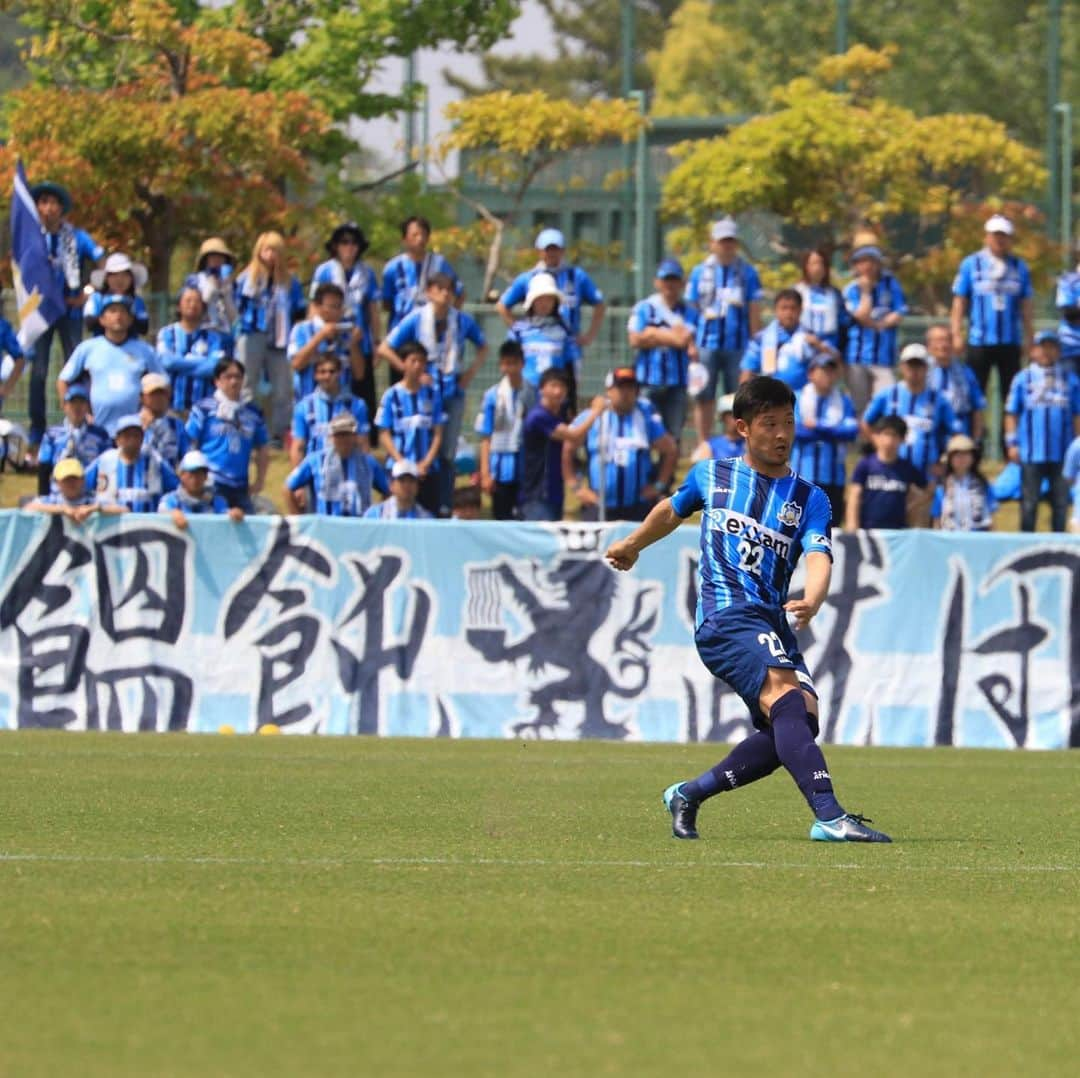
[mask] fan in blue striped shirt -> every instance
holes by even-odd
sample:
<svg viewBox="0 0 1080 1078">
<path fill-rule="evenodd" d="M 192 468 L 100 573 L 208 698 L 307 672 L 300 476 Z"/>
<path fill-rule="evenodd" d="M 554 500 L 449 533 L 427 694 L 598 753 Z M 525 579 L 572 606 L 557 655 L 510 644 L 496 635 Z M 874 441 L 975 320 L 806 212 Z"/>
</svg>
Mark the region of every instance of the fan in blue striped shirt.
<svg viewBox="0 0 1080 1078">
<path fill-rule="evenodd" d="M 215 492 L 209 482 L 210 461 L 199 449 L 186 452 L 179 464 L 178 471 L 179 487 L 163 496 L 158 506 L 158 512 L 170 515 L 176 527 L 182 530 L 187 528 L 187 516 L 192 515 L 227 515 L 234 522 L 241 522 L 244 517 L 243 510 L 237 506 L 230 508 L 224 497 Z"/>
<path fill-rule="evenodd" d="M 900 450 L 900 458 L 907 460 L 926 478 L 930 480 L 950 435 L 960 432 L 958 422 L 944 394 L 927 387 L 928 357 L 925 347 L 920 344 L 908 344 L 901 355 L 901 383 L 883 390 L 874 397 L 863 416 L 861 429 L 868 441 L 872 439 L 872 429 L 877 420 L 886 415 L 897 415 L 904 419 L 907 429 L 906 441 Z"/>
<path fill-rule="evenodd" d="M 178 321 L 162 327 L 157 334 L 157 353 L 172 384 L 172 406 L 175 411 L 185 413 L 197 402 L 213 392 L 213 374 L 218 362 L 233 355 L 233 340 L 230 334 L 221 332 L 204 323 L 206 306 L 199 290 L 193 287 L 184 287 L 178 295 Z"/>
<path fill-rule="evenodd" d="M 858 434 L 858 423 L 851 398 L 836 388 L 840 368 L 834 357 L 827 353 L 818 353 L 810 360 L 809 381 L 796 395 L 796 433 L 791 462 L 794 471 L 823 489 L 832 505 L 832 526 L 841 527 L 844 519 L 844 489 L 846 481 L 846 459 L 848 446 Z"/>
<path fill-rule="evenodd" d="M 86 488 L 96 493 L 102 502 L 121 506 L 132 512 L 148 513 L 155 512 L 163 495 L 177 488 L 178 482 L 175 472 L 156 452 L 143 444 L 143 431 L 141 417 L 135 413 L 118 419 L 116 437 L 117 447 L 107 451 L 95 460 L 86 471 Z"/>
<path fill-rule="evenodd" d="M 89 422 L 89 394 L 85 384 L 77 383 L 69 387 L 64 397 L 63 409 L 65 416 L 64 423 L 48 428 L 41 443 L 38 458 L 38 492 L 43 495 L 56 490 L 53 475 L 54 466 L 63 459 L 77 459 L 85 469 L 104 452 L 112 447 L 112 439 L 104 428 Z"/>
<path fill-rule="evenodd" d="M 383 466 L 361 446 L 357 433 L 356 418 L 349 413 L 342 413 L 329 423 L 329 444 L 315 452 L 309 453 L 285 480 L 285 497 L 291 514 L 303 511 L 296 493 L 310 486 L 315 491 L 315 514 L 338 517 L 362 517 L 372 503 L 372 489 L 376 490 L 385 497 L 391 492 Z"/>
<path fill-rule="evenodd" d="M 420 216 L 411 216 L 402 223 L 401 231 L 403 251 L 389 260 L 384 266 L 381 292 L 383 307 L 389 316 L 387 330 L 391 330 L 407 316 L 427 303 L 426 285 L 431 276 L 437 273 L 445 274 L 452 279 L 455 302 L 459 305 L 464 301 L 464 289 L 451 264 L 442 256 L 428 250 L 431 233 L 430 221 Z M 396 380 L 394 370 L 391 380 Z"/>
<path fill-rule="evenodd" d="M 319 357 L 314 366 L 316 389 L 293 406 L 292 437 L 289 449 L 290 462 L 295 468 L 305 455 L 317 452 L 325 447 L 329 424 L 338 414 L 349 413 L 355 417 L 363 448 L 367 452 L 370 423 L 366 402 L 352 393 L 341 390 L 340 373 L 341 361 L 336 354 L 330 353 Z"/>
<path fill-rule="evenodd" d="M 1063 361 L 1075 373 L 1080 373 L 1080 304 L 1080 264 L 1076 270 L 1062 275 L 1057 281 L 1055 305 L 1059 312 L 1061 320 L 1058 329 Z"/>
<path fill-rule="evenodd" d="M 635 305 L 629 317 L 627 328 L 630 347 L 636 350 L 635 370 L 644 395 L 657 409 L 668 433 L 677 440 L 681 437 L 687 410 L 687 374 L 689 362 L 698 358 L 695 331 L 698 312 L 683 299 L 684 282 L 682 267 L 676 259 L 666 259 L 658 266 L 655 280 L 656 292 Z"/>
<path fill-rule="evenodd" d="M 1021 530 L 1028 532 L 1034 531 L 1041 487 L 1044 479 L 1049 479 L 1053 531 L 1064 531 L 1069 497 L 1069 485 L 1063 474 L 1063 461 L 1073 437 L 1080 436 L 1080 378 L 1066 370 L 1060 362 L 1060 347 L 1055 334 L 1047 332 L 1038 334 L 1032 349 L 1032 363 L 1014 378 L 1005 405 L 1005 438 L 1009 459 L 1021 464 Z"/>
<path fill-rule="evenodd" d="M 143 376 L 141 383 L 142 395 L 142 413 L 144 417 L 144 442 L 158 453 L 175 470 L 188 448 L 188 439 L 183 420 L 168 412 L 170 385 L 167 375 L 154 372 Z"/>
<path fill-rule="evenodd" d="M 930 388 L 943 393 L 953 409 L 960 431 L 978 442 L 982 439 L 985 429 L 984 411 L 987 406 L 987 401 L 973 369 L 953 355 L 950 328 L 945 325 L 933 325 L 927 329 L 925 337 L 927 351 L 933 362 L 929 370 L 928 383 Z"/>
</svg>

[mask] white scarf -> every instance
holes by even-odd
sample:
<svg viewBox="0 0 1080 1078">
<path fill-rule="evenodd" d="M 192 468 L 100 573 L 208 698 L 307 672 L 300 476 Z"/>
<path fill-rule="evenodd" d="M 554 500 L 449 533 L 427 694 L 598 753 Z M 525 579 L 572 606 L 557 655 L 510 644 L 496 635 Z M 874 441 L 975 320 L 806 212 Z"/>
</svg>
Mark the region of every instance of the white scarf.
<svg viewBox="0 0 1080 1078">
<path fill-rule="evenodd" d="M 362 262 L 358 261 L 354 264 L 351 271 L 347 271 L 339 259 L 330 259 L 326 264 L 329 270 L 331 281 L 344 291 L 357 319 L 363 315 L 364 295 L 368 279 L 369 270 Z"/>
<path fill-rule="evenodd" d="M 710 254 L 705 260 L 701 277 L 701 283 L 699 297 L 699 307 L 704 310 L 714 307 L 720 291 L 717 281 L 723 275 L 717 271 L 720 264 L 716 255 Z M 730 271 L 729 278 L 733 283 L 726 286 L 726 288 L 741 288 L 743 280 L 743 267 L 741 259 L 737 258 L 727 267 Z M 722 303 L 722 310 L 725 315 L 728 305 L 725 299 Z"/>
<path fill-rule="evenodd" d="M 63 221 L 58 229 L 57 254 L 52 255 L 50 235 L 43 227 L 42 232 L 46 242 L 46 249 L 51 265 L 62 269 L 68 291 L 77 292 L 81 286 L 81 270 L 76 231 L 70 223 Z"/>
<path fill-rule="evenodd" d="M 460 318 L 456 308 L 451 307 L 447 316 L 445 334 L 441 343 L 437 338 L 435 310 L 431 304 L 426 304 L 420 311 L 418 334 L 419 341 L 427 351 L 429 362 L 435 363 L 443 376 L 457 373 L 460 350 L 460 338 L 459 334 Z"/>
<path fill-rule="evenodd" d="M 521 448 L 524 415 L 527 409 L 526 399 L 528 383 L 524 383 L 520 389 L 515 391 L 508 377 L 504 376 L 497 385 L 494 424 L 490 446 L 492 453 L 515 453 Z"/>
<path fill-rule="evenodd" d="M 781 343 L 779 338 L 782 326 L 775 318 L 762 332 L 761 347 L 761 373 L 775 376 L 786 366 L 780 361 L 786 357 L 792 357 L 796 363 L 804 366 L 808 360 L 808 347 L 805 340 L 805 334 L 801 327 L 796 329 L 785 343 Z"/>
<path fill-rule="evenodd" d="M 213 397 L 217 405 L 216 410 L 217 417 L 226 422 L 231 423 L 235 422 L 237 414 L 244 403 L 240 400 L 234 401 L 227 397 L 219 387 L 214 392 Z"/>
<path fill-rule="evenodd" d="M 807 383 L 797 395 L 798 416 L 802 420 L 813 419 L 817 424 L 818 420 L 818 403 L 821 398 L 815 386 L 811 383 Z M 820 422 L 827 427 L 836 427 L 844 418 L 844 404 L 842 394 L 834 388 L 826 398 L 826 405 L 820 417 Z"/>
<path fill-rule="evenodd" d="M 960 531 L 974 531 L 989 530 L 992 520 L 988 510 L 986 485 L 970 474 L 964 477 L 956 476 L 949 476 L 944 480 L 941 522 L 941 530 Z"/>
<path fill-rule="evenodd" d="M 364 454 L 357 450 L 350 456 L 356 465 L 356 477 L 354 481 L 347 482 L 345 478 L 344 460 L 331 447 L 322 454 L 322 497 L 328 502 L 341 502 L 344 516 L 358 516 L 366 507 L 366 503 L 370 502 L 371 478 L 370 466 Z"/>
</svg>

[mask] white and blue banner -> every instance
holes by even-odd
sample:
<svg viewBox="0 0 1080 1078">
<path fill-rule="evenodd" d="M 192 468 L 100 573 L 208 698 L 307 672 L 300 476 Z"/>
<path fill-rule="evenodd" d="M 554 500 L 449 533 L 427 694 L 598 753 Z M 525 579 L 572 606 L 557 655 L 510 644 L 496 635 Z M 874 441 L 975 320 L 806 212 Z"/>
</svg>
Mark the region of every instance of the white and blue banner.
<svg viewBox="0 0 1080 1078">
<path fill-rule="evenodd" d="M 628 526 L 546 525 L 450 522 L 362 522 L 324 518 L 193 518 L 186 533 L 156 515 L 102 518 L 80 527 L 60 518 L 9 511 L 0 513 L 0 727 L 213 732 L 225 725 L 246 733 L 270 724 L 297 733 L 727 742 L 750 729 L 744 704 L 702 667 L 692 643 L 698 529 L 689 525 L 646 552 L 632 573 L 616 574 L 601 560 L 602 549 Z M 1080 748 L 1080 540 L 1064 536 L 970 535 L 918 532 L 838 535 L 831 597 L 801 641 L 820 696 L 823 738 L 831 742 L 867 745 Z"/>
</svg>

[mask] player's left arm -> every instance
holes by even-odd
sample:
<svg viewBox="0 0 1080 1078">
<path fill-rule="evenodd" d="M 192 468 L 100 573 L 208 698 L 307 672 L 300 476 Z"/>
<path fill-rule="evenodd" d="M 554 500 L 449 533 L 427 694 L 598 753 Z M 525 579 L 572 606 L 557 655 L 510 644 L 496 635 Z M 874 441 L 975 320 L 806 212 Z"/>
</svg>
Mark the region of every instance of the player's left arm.
<svg viewBox="0 0 1080 1078">
<path fill-rule="evenodd" d="M 820 550 L 812 550 L 806 554 L 806 574 L 803 598 L 790 600 L 784 605 L 784 609 L 793 615 L 796 629 L 802 629 L 806 627 L 819 610 L 828 593 L 831 578 L 832 560 L 830 555 Z"/>
</svg>

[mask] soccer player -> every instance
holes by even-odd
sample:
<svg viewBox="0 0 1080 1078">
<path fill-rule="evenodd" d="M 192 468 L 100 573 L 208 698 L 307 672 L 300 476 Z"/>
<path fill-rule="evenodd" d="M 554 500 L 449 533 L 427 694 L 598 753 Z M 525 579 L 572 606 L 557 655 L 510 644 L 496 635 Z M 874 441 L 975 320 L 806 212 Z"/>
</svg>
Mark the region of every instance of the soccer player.
<svg viewBox="0 0 1080 1078">
<path fill-rule="evenodd" d="M 1080 379 L 1065 370 L 1060 361 L 1060 346 L 1056 334 L 1048 331 L 1037 334 L 1031 351 L 1032 363 L 1014 378 L 1005 403 L 1004 428 L 1008 459 L 1021 465 L 1021 530 L 1028 533 L 1035 530 L 1038 505 L 1044 480 L 1050 483 L 1052 531 L 1065 531 L 1069 499 L 1069 484 L 1063 473 L 1063 464 L 1068 447 L 1074 437 L 1080 436 Z"/>
<path fill-rule="evenodd" d="M 798 628 L 806 628 L 826 599 L 831 574 L 830 505 L 822 490 L 791 472 L 787 463 L 795 438 L 794 394 L 784 382 L 765 375 L 742 385 L 735 396 L 734 417 L 747 446 L 745 458 L 695 463 L 679 491 L 659 503 L 629 536 L 611 544 L 605 558 L 618 570 L 630 570 L 644 549 L 673 532 L 691 514 L 703 508 L 695 641 L 701 659 L 713 675 L 727 682 L 746 703 L 756 730 L 723 760 L 697 778 L 668 786 L 663 795 L 676 839 L 697 839 L 696 819 L 701 803 L 713 796 L 764 778 L 783 765 L 797 784 L 815 817 L 809 833 L 813 840 L 841 842 L 890 842 L 889 836 L 868 827 L 866 818 L 846 812 L 837 800 L 826 761 L 815 740 L 819 728 L 817 695 L 788 619 Z M 805 552 L 807 577 L 803 599 L 787 599 L 791 571 Z"/>
</svg>

